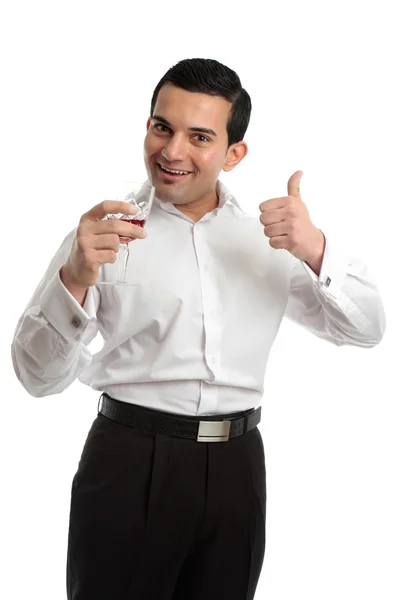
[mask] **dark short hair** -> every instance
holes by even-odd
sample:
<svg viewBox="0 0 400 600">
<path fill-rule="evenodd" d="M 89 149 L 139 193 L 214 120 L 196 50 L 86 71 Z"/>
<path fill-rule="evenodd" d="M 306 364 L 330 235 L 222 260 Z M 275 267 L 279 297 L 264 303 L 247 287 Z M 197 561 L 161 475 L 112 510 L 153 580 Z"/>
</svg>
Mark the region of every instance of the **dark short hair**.
<svg viewBox="0 0 400 600">
<path fill-rule="evenodd" d="M 213 59 L 194 58 L 182 60 L 168 70 L 156 86 L 152 96 L 150 117 L 152 117 L 160 89 L 164 84 L 169 83 L 188 91 L 223 97 L 232 104 L 231 110 L 227 125 L 228 141 L 228 146 L 243 139 L 249 123 L 251 111 L 251 100 L 249 95 L 242 86 L 238 75 L 233 70 Z"/>
</svg>

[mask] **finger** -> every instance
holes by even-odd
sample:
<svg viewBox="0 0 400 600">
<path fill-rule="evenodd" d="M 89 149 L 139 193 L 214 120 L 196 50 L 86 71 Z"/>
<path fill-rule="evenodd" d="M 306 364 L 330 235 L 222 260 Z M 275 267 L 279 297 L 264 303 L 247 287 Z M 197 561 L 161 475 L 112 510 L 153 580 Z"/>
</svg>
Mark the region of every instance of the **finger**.
<svg viewBox="0 0 400 600">
<path fill-rule="evenodd" d="M 81 221 L 84 220 L 98 221 L 101 220 L 109 214 L 122 214 L 133 215 L 137 212 L 137 208 L 128 202 L 112 200 L 104 200 L 104 201 L 95 206 L 90 210 L 82 216 Z"/>
<path fill-rule="evenodd" d="M 301 199 L 300 190 L 300 181 L 303 174 L 301 170 L 297 171 L 289 178 L 287 186 L 288 191 L 288 195 L 297 198 Z"/>
<path fill-rule="evenodd" d="M 280 236 L 275 236 L 270 238 L 269 242 L 270 246 L 274 248 L 275 249 L 288 249 L 289 245 L 289 237 L 286 235 L 282 235 Z"/>
<path fill-rule="evenodd" d="M 262 212 L 259 218 L 260 222 L 264 225 L 270 225 L 284 221 L 285 217 L 285 212 L 281 209 L 277 209 L 267 210 Z"/>
<path fill-rule="evenodd" d="M 288 229 L 286 221 L 281 223 L 274 224 L 272 225 L 268 225 L 264 227 L 264 233 L 267 237 L 271 238 L 279 236 L 287 236 L 288 234 Z"/>
<path fill-rule="evenodd" d="M 117 251 L 118 253 L 120 244 L 120 239 L 119 235 L 115 234 L 102 234 L 93 236 L 92 243 L 92 247 L 96 250 L 104 250 L 104 249 Z"/>
<path fill-rule="evenodd" d="M 96 260 L 99 266 L 100 265 L 107 263 L 113 263 L 116 261 L 117 257 L 117 252 L 113 250 L 100 250 L 96 251 Z"/>
<path fill-rule="evenodd" d="M 92 224 L 89 229 L 93 233 L 98 235 L 107 234 L 116 234 L 122 237 L 127 237 L 142 238 L 146 237 L 144 230 L 141 226 L 125 221 L 118 219 L 106 219 Z"/>
<path fill-rule="evenodd" d="M 283 208 L 287 199 L 287 196 L 284 197 L 276 198 L 265 201 L 261 203 L 259 207 L 260 211 L 272 210 L 278 208 Z"/>
</svg>

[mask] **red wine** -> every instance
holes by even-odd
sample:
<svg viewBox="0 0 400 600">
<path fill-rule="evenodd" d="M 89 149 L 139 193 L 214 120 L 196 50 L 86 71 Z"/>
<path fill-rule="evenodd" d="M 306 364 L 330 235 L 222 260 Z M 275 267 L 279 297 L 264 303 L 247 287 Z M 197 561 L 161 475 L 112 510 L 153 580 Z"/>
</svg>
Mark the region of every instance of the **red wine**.
<svg viewBox="0 0 400 600">
<path fill-rule="evenodd" d="M 137 225 L 143 228 L 146 221 L 144 219 L 142 220 L 138 220 L 133 217 L 132 218 L 126 217 L 124 217 L 119 220 L 133 224 Z M 124 237 L 120 236 L 120 241 L 122 244 L 126 244 L 129 242 L 134 240 L 135 238 L 128 237 Z"/>
<path fill-rule="evenodd" d="M 125 217 L 120 220 L 127 222 L 128 222 L 132 224 L 138 225 L 144 228 L 145 220 L 136 220 L 133 218 Z"/>
</svg>

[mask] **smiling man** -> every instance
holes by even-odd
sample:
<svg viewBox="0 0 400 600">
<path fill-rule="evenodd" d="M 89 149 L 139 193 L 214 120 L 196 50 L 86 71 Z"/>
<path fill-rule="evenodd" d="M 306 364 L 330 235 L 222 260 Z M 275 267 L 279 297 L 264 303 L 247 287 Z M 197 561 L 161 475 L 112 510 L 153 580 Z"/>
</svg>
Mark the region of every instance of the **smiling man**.
<svg viewBox="0 0 400 600">
<path fill-rule="evenodd" d="M 207 86 L 203 86 L 205 93 L 188 91 L 179 87 L 172 83 L 162 81 L 156 89 L 151 108 L 152 115 L 147 124 L 148 131 L 145 141 L 145 160 L 148 173 L 156 189 L 157 196 L 163 200 L 171 202 L 182 212 L 196 221 L 218 206 L 216 183 L 221 170 L 230 171 L 247 155 L 247 144 L 240 139 L 245 132 L 233 132 L 233 139 L 228 139 L 228 126 L 232 109 L 232 103 L 224 97 L 207 94 Z M 242 127 L 247 129 L 247 123 L 250 116 L 250 99 L 246 92 L 241 90 L 242 97 L 236 111 L 242 110 L 245 114 Z"/>
<path fill-rule="evenodd" d="M 18 323 L 12 348 L 15 371 L 23 386 L 35 397 L 63 392 L 75 379 L 101 392 L 97 415 L 90 429 L 72 485 L 67 568 L 68 600 L 253 600 L 257 587 L 265 552 L 266 474 L 263 442 L 259 428 L 267 359 L 284 316 L 330 343 L 370 348 L 381 341 L 386 321 L 378 289 L 364 262 L 344 254 L 314 224 L 300 195 L 301 170 L 289 177 L 285 196 L 265 200 L 265 177 L 260 178 L 260 217 L 246 215 L 235 197 L 218 179 L 221 172 L 233 170 L 248 153 L 244 137 L 251 113 L 251 101 L 234 71 L 212 59 L 189 59 L 172 66 L 154 90 L 144 145 L 145 164 L 156 195 L 145 229 L 116 219 L 104 220 L 106 214 L 132 211 L 128 203 L 105 200 L 88 211 L 61 245 Z M 126 286 L 101 285 L 107 275 L 106 264 L 115 262 L 120 236 L 133 238 Z M 99 331 L 105 341 L 102 351 L 93 356 L 88 346 Z M 312 365 L 299 386 L 309 386 Z"/>
</svg>

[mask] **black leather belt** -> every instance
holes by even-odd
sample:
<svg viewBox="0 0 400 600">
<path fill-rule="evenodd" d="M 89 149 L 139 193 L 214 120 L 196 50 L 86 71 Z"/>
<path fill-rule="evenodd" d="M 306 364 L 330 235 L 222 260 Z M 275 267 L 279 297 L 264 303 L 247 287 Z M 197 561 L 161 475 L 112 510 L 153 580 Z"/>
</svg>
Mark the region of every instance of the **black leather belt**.
<svg viewBox="0 0 400 600">
<path fill-rule="evenodd" d="M 163 412 L 116 400 L 104 393 L 100 396 L 98 412 L 113 421 L 144 431 L 196 440 L 200 442 L 213 442 L 226 441 L 244 434 L 257 426 L 261 419 L 261 407 L 237 413 L 225 415 L 205 416 L 200 418 L 189 416 L 176 416 L 170 413 Z"/>
</svg>

